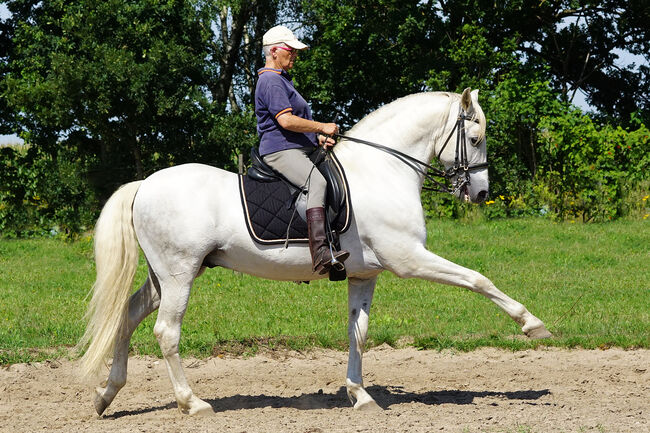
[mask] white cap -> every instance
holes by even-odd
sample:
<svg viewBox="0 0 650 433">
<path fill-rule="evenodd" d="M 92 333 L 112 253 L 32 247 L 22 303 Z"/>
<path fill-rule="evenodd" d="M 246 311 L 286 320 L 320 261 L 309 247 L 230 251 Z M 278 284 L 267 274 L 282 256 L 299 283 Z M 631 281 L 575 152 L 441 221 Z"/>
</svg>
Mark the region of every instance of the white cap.
<svg viewBox="0 0 650 433">
<path fill-rule="evenodd" d="M 264 34 L 263 39 L 263 46 L 278 44 L 279 43 L 284 43 L 292 48 L 300 50 L 308 48 L 308 46 L 300 41 L 296 38 L 291 30 L 284 26 L 280 25 L 274 27 L 270 29 Z"/>
</svg>

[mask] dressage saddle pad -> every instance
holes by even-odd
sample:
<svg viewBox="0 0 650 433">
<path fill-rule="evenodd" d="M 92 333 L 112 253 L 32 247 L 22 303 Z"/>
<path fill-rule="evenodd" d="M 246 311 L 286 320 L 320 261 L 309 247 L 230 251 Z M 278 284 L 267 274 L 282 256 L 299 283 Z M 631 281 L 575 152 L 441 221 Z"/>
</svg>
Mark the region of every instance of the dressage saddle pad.
<svg viewBox="0 0 650 433">
<path fill-rule="evenodd" d="M 287 242 L 287 233 L 289 243 L 308 243 L 307 223 L 296 207 L 297 200 L 300 193 L 299 189 L 284 179 L 279 177 L 272 179 L 259 180 L 247 175 L 240 175 L 240 194 L 247 228 L 253 240 L 261 244 L 281 244 Z M 324 160 L 318 167 L 328 181 L 328 202 L 333 200 L 331 183 L 336 183 L 333 187 L 343 194 L 339 204 L 333 206 L 326 204 L 331 228 L 333 232 L 342 233 L 347 230 L 350 221 L 349 208 L 349 191 L 343 170 L 333 155 Z"/>
</svg>

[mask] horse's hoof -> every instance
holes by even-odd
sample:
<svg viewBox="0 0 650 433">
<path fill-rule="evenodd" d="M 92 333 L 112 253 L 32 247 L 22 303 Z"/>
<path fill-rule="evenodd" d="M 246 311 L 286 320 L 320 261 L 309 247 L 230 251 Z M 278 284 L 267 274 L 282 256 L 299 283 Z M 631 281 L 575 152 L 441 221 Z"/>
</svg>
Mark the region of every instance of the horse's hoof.
<svg viewBox="0 0 650 433">
<path fill-rule="evenodd" d="M 179 405 L 179 409 L 180 409 L 182 413 L 192 416 L 206 416 L 214 414 L 212 406 L 208 403 L 198 398 L 193 397 L 190 404 L 183 408 Z"/>
<path fill-rule="evenodd" d="M 384 410 L 372 399 L 368 399 L 370 400 L 363 401 L 359 401 L 354 405 L 354 409 L 357 410 L 367 412 L 379 412 Z"/>
<path fill-rule="evenodd" d="M 544 325 L 541 326 L 533 329 L 528 330 L 526 333 L 527 337 L 534 340 L 538 339 L 542 339 L 551 338 L 553 335 L 548 331 Z"/>
<path fill-rule="evenodd" d="M 101 390 L 102 389 L 98 388 L 95 391 L 94 400 L 93 398 L 94 406 L 98 415 L 101 416 L 110 403 L 105 400 L 102 396 Z"/>
<path fill-rule="evenodd" d="M 205 407 L 193 408 L 189 411 L 189 415 L 194 416 L 210 416 L 214 414 L 214 410 L 213 410 L 212 406 L 206 403 L 208 405 Z"/>
</svg>

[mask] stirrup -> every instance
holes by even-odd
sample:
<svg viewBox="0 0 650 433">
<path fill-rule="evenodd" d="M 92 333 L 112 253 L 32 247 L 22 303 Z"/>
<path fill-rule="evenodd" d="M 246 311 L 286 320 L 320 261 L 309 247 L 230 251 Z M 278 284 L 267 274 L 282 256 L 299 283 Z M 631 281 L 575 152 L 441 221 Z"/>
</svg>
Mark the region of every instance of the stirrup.
<svg viewBox="0 0 650 433">
<path fill-rule="evenodd" d="M 338 251 L 335 256 L 331 241 L 329 244 L 330 254 L 331 256 L 330 267 L 337 271 L 341 272 L 345 270 L 345 266 L 343 262 L 350 256 L 349 252 L 345 251 Z M 337 255 L 343 259 L 341 260 L 337 259 Z"/>
</svg>

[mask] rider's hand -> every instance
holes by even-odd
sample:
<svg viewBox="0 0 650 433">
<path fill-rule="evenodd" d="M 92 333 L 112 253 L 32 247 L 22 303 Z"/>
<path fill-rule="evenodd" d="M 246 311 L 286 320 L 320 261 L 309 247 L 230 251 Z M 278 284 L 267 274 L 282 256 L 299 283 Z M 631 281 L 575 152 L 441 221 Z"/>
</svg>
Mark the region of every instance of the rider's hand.
<svg viewBox="0 0 650 433">
<path fill-rule="evenodd" d="M 320 133 L 330 136 L 338 133 L 339 131 L 339 127 L 334 123 L 321 123 L 320 129 Z"/>
<path fill-rule="evenodd" d="M 328 147 L 332 147 L 335 145 L 335 141 L 333 138 L 329 137 L 320 134 L 317 136 L 319 144 L 320 145 L 326 148 Z"/>
</svg>

